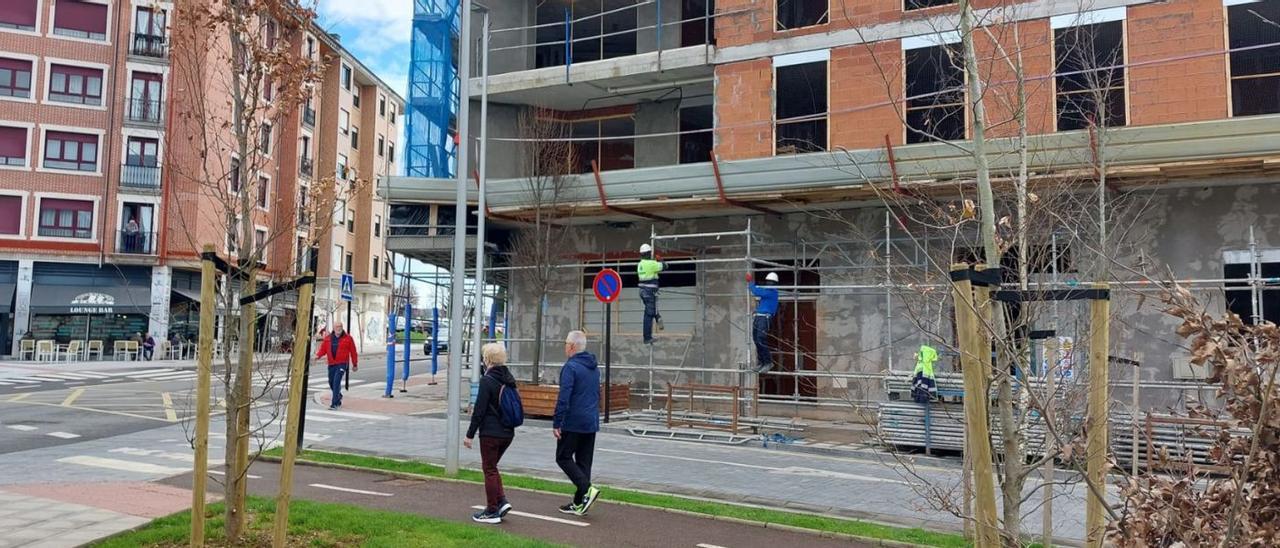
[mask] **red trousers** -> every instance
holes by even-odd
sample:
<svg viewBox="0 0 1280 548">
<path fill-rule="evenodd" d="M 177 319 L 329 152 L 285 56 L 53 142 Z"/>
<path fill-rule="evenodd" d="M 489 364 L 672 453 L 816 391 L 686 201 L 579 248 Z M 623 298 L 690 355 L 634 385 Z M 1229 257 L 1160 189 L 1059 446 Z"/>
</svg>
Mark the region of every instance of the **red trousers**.
<svg viewBox="0 0 1280 548">
<path fill-rule="evenodd" d="M 499 505 L 505 498 L 500 472 L 497 467 L 499 462 L 514 439 L 508 438 L 501 438 L 480 436 L 480 449 L 487 502 L 487 510 L 496 511 Z"/>
</svg>

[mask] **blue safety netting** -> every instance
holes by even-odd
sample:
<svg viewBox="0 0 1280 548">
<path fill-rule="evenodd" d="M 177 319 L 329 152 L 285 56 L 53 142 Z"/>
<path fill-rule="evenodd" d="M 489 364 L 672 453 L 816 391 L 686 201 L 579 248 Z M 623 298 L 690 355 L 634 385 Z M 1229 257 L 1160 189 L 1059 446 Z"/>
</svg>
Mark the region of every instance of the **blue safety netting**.
<svg viewBox="0 0 1280 548">
<path fill-rule="evenodd" d="M 409 81 L 408 134 L 406 163 L 407 175 L 412 177 L 449 178 L 455 175 L 455 146 L 453 135 L 456 130 L 456 112 L 459 94 L 457 47 L 460 34 L 459 0 L 414 0 L 414 14 Z"/>
</svg>

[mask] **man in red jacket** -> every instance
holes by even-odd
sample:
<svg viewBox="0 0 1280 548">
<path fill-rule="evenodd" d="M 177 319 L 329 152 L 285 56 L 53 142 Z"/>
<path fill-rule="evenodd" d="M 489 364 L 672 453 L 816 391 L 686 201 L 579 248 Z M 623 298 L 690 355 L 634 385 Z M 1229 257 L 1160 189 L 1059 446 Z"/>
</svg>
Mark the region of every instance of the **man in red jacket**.
<svg viewBox="0 0 1280 548">
<path fill-rule="evenodd" d="M 325 357 L 327 361 L 329 385 L 332 391 L 330 410 L 340 407 L 342 398 L 341 391 L 343 377 L 347 372 L 348 365 L 354 370 L 358 370 L 358 358 L 354 340 L 344 329 L 344 325 L 340 322 L 335 322 L 331 333 L 323 338 L 319 345 L 320 347 L 316 357 Z"/>
</svg>

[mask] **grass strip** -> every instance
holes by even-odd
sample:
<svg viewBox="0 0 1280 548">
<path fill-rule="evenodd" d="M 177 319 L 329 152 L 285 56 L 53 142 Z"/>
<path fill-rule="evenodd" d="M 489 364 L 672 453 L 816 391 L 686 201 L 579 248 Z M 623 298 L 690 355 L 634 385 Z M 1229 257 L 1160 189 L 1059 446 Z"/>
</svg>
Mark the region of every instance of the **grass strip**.
<svg viewBox="0 0 1280 548">
<path fill-rule="evenodd" d="M 854 520 L 828 517 L 659 494 L 602 486 L 603 500 L 752 522 L 894 542 L 948 548 L 966 547 L 971 545 L 960 535 Z M 483 483 L 483 475 L 479 470 L 462 469 L 457 476 L 448 476 L 442 467 L 426 462 L 341 453 L 307 450 L 299 458 L 307 461 L 348 466 L 366 469 Z M 571 495 L 574 491 L 572 484 L 528 476 L 503 473 L 504 486 L 553 493 Z M 282 455 L 282 449 L 276 448 L 263 454 L 278 457 Z"/>
<path fill-rule="evenodd" d="M 344 504 L 295 500 L 290 503 L 289 546 L 335 547 L 360 546 L 372 548 L 414 546 L 448 547 L 489 546 L 540 548 L 558 546 L 534 539 L 508 534 L 495 529 L 452 522 L 410 514 L 370 509 Z M 103 540 L 92 545 L 97 548 L 169 547 L 189 546 L 190 510 L 157 519 L 139 528 Z M 259 497 L 250 497 L 247 502 L 249 526 L 242 541 L 234 546 L 270 546 L 275 500 Z M 207 507 L 206 537 L 207 547 L 231 546 L 224 537 L 223 505 L 219 503 Z"/>
</svg>

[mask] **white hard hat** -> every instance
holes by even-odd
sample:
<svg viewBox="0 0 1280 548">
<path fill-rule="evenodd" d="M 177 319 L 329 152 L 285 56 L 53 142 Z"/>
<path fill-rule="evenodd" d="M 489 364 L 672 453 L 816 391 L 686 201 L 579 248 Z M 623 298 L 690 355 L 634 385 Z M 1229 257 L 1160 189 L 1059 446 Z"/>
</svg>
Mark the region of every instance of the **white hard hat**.
<svg viewBox="0 0 1280 548">
<path fill-rule="evenodd" d="M 768 281 L 775 282 L 775 283 L 779 281 L 779 278 L 776 272 L 769 272 L 766 276 L 766 280 Z"/>
<path fill-rule="evenodd" d="M 652 251 L 652 247 L 648 244 L 642 244 L 642 245 L 639 250 L 640 253 L 649 253 Z"/>
</svg>

